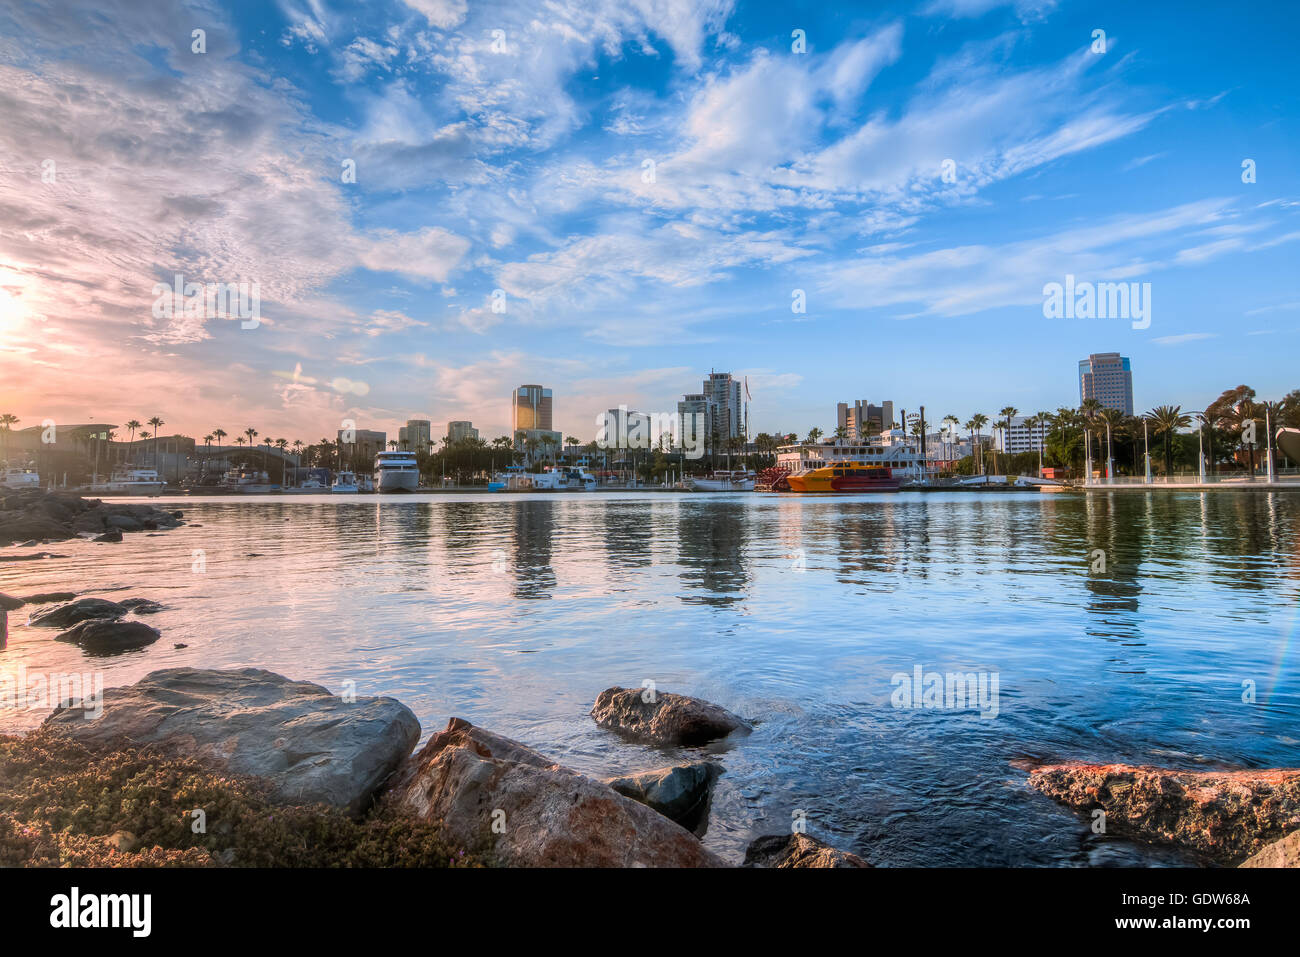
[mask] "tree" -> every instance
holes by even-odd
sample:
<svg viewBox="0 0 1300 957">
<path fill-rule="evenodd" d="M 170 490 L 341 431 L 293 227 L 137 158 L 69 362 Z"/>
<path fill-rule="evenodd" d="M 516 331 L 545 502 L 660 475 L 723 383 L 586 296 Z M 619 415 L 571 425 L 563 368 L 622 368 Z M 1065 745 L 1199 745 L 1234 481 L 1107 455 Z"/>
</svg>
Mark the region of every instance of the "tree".
<svg viewBox="0 0 1300 957">
<path fill-rule="evenodd" d="M 971 419 L 974 428 L 975 442 L 973 452 L 979 464 L 978 474 L 984 474 L 984 457 L 982 447 L 982 428 L 987 425 L 989 420 L 987 416 L 981 413 L 976 413 Z"/>
<path fill-rule="evenodd" d="M 1191 420 L 1190 416 L 1182 412 L 1180 406 L 1165 406 L 1157 407 L 1147 413 L 1147 418 L 1151 421 L 1153 429 L 1157 436 L 1163 435 L 1165 452 L 1166 472 L 1167 477 L 1172 474 L 1172 439 L 1177 430 L 1190 424 Z"/>
<path fill-rule="evenodd" d="M 1009 437 L 1012 419 L 1019 414 L 1019 410 L 1011 406 L 1006 406 L 1000 410 L 999 414 L 1002 418 L 1001 423 L 1003 433 L 1004 449 L 1009 459 L 1010 455 L 1010 444 Z M 996 451 L 995 453 L 995 472 L 996 470 Z"/>
<path fill-rule="evenodd" d="M 807 437 L 804 443 L 811 445 L 816 444 L 823 434 L 821 428 L 813 427 L 809 432 Z"/>
<path fill-rule="evenodd" d="M 282 476 L 281 485 L 283 486 L 285 482 L 285 473 L 286 459 L 284 454 L 289 444 L 287 439 L 283 438 L 279 438 L 274 441 L 276 446 L 281 452 Z"/>
<path fill-rule="evenodd" d="M 945 456 L 946 460 L 951 460 L 953 455 L 951 446 L 953 444 L 951 440 L 953 431 L 960 425 L 959 419 L 951 414 L 943 416 L 942 423 L 948 436 L 947 441 L 949 447 Z"/>
<path fill-rule="evenodd" d="M 154 416 L 148 420 L 148 424 L 153 427 L 154 449 L 154 469 L 158 470 L 158 431 L 161 425 L 165 424 L 163 420 L 158 416 Z"/>
<path fill-rule="evenodd" d="M 251 427 L 244 429 L 244 433 L 248 438 L 248 445 L 251 451 L 254 447 L 254 438 L 259 434 L 257 430 Z"/>
<path fill-rule="evenodd" d="M 2 456 L 7 463 L 8 450 L 8 438 L 11 431 L 11 426 L 18 423 L 19 418 L 11 413 L 0 414 L 0 426 L 3 426 L 2 430 L 4 439 Z"/>
<path fill-rule="evenodd" d="M 135 432 L 142 428 L 142 423 L 134 419 L 130 419 L 124 426 L 128 428 L 130 436 L 129 441 L 129 445 L 133 445 Z"/>
</svg>

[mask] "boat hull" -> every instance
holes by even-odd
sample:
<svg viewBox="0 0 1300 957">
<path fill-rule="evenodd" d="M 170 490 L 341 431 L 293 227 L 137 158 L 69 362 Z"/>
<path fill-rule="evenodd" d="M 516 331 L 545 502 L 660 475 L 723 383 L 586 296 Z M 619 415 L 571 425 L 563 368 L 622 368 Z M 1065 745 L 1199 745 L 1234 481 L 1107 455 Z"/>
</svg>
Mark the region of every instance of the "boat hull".
<svg viewBox="0 0 1300 957">
<path fill-rule="evenodd" d="M 376 475 L 374 481 L 374 490 L 379 493 L 392 492 L 408 492 L 415 491 L 418 487 L 419 476 L 417 472 L 411 471 L 381 470 Z"/>
<path fill-rule="evenodd" d="M 805 475 L 789 475 L 786 480 L 792 491 L 811 493 L 894 492 L 898 492 L 900 488 L 900 481 L 892 477 L 864 476 L 837 476 L 812 473 Z"/>
</svg>

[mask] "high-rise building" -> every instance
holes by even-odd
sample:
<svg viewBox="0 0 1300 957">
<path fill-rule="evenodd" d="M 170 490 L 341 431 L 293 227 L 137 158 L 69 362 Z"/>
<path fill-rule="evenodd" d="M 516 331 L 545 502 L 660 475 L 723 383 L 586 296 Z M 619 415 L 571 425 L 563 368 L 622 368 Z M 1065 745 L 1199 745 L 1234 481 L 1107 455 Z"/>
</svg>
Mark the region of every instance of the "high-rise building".
<svg viewBox="0 0 1300 957">
<path fill-rule="evenodd" d="M 351 430 L 350 436 L 346 430 L 339 430 L 337 435 L 346 455 L 351 455 L 355 452 L 358 457 L 371 458 L 379 451 L 386 449 L 386 432 L 358 429 Z"/>
<path fill-rule="evenodd" d="M 1118 410 L 1127 415 L 1134 415 L 1133 383 L 1130 360 L 1116 352 L 1091 355 L 1078 363 L 1080 404 L 1089 399 L 1097 399 L 1103 407 Z"/>
<path fill-rule="evenodd" d="M 684 394 L 682 401 L 677 402 L 678 436 L 685 442 L 694 442 L 701 438 L 706 442 L 712 442 L 713 426 L 716 416 L 716 406 L 705 393 Z"/>
<path fill-rule="evenodd" d="M 873 436 L 892 428 L 894 420 L 893 401 L 885 401 L 879 406 L 872 405 L 866 400 L 855 400 L 851 405 L 843 402 L 837 404 L 837 426 L 845 429 L 847 438 L 857 441 Z"/>
<path fill-rule="evenodd" d="M 550 432 L 553 428 L 553 397 L 552 390 L 535 384 L 531 385 L 526 384 L 517 388 L 512 395 L 512 432 L 541 430 Z"/>
<path fill-rule="evenodd" d="M 1012 454 L 1038 450 L 1045 447 L 1045 439 L 1051 428 L 1050 423 L 1045 421 L 1041 422 L 1029 416 L 1012 416 L 1009 429 L 997 428 L 995 445 L 998 450 Z"/>
<path fill-rule="evenodd" d="M 471 421 L 463 420 L 449 421 L 447 428 L 447 435 L 449 443 L 453 444 L 466 439 L 478 440 L 479 436 L 478 430 L 473 427 Z"/>
<path fill-rule="evenodd" d="M 553 390 L 534 384 L 526 384 L 519 387 L 512 393 L 512 437 L 517 449 L 528 452 L 530 461 L 538 457 L 549 458 L 560 450 L 562 445 L 561 433 L 553 430 Z"/>
<path fill-rule="evenodd" d="M 427 453 L 430 449 L 431 437 L 431 423 L 427 420 L 419 420 L 413 419 L 407 421 L 406 425 L 399 428 L 398 442 L 400 448 L 407 451 Z"/>
<path fill-rule="evenodd" d="M 708 434 L 717 436 L 720 441 L 743 436 L 745 429 L 741 396 L 741 383 L 729 373 L 711 372 L 708 379 L 704 380 L 702 392 L 704 396 L 713 406 L 713 415 L 709 423 Z"/>
</svg>

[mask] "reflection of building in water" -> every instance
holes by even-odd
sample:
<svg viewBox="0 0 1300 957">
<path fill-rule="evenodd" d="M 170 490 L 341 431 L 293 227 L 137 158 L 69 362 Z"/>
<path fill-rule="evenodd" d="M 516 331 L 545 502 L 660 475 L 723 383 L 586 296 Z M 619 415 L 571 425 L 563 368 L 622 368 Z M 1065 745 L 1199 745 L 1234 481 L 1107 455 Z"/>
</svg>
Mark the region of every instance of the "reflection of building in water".
<svg viewBox="0 0 1300 957">
<path fill-rule="evenodd" d="M 1076 545 L 1085 578 L 1085 586 L 1091 596 L 1086 607 L 1092 618 L 1087 627 L 1088 635 L 1126 644 L 1145 644 L 1139 613 L 1143 590 L 1138 574 L 1151 549 L 1151 496 L 1120 496 L 1087 496 L 1083 515 L 1082 542 Z"/>
<path fill-rule="evenodd" d="M 746 505 L 740 502 L 722 502 L 706 500 L 698 502 L 684 502 L 678 517 L 679 577 L 688 588 L 700 590 L 700 594 L 682 595 L 682 601 L 689 603 L 702 603 L 725 606 L 745 598 L 750 580 L 745 552 L 750 525 Z"/>
<path fill-rule="evenodd" d="M 514 554 L 513 569 L 516 581 L 514 596 L 520 598 L 549 598 L 557 582 L 552 564 L 553 530 L 556 519 L 555 504 L 549 500 L 530 501 L 525 499 L 514 504 Z"/>
<path fill-rule="evenodd" d="M 645 567 L 651 565 L 651 550 L 656 534 L 655 519 L 651 502 L 610 500 L 603 506 L 604 534 L 607 557 L 610 565 L 621 567 Z"/>
</svg>

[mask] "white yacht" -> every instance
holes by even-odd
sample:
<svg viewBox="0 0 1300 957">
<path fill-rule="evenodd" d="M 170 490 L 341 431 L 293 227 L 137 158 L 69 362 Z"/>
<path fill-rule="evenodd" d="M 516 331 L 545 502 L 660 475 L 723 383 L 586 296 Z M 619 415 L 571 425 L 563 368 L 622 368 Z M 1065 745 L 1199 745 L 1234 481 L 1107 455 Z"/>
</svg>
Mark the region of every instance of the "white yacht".
<svg viewBox="0 0 1300 957">
<path fill-rule="evenodd" d="M 359 488 L 356 482 L 356 474 L 350 471 L 342 471 L 337 473 L 330 488 L 330 493 L 357 493 Z"/>
<path fill-rule="evenodd" d="M 686 487 L 694 491 L 753 491 L 756 476 L 752 473 L 741 470 L 727 471 L 719 470 L 706 477 L 702 476 L 687 476 L 685 480 Z"/>
<path fill-rule="evenodd" d="M 419 484 L 419 469 L 415 453 L 407 451 L 382 451 L 377 453 L 374 465 L 374 491 L 382 493 L 391 492 L 415 491 Z"/>
<path fill-rule="evenodd" d="M 6 467 L 0 470 L 0 487 L 7 490 L 40 489 L 40 478 L 37 470 L 34 466 L 30 465 L 25 467 Z"/>
<path fill-rule="evenodd" d="M 137 468 L 129 464 L 124 464 L 113 469 L 107 480 L 90 484 L 90 492 L 97 494 L 154 496 L 161 494 L 166 484 L 159 476 L 155 469 Z"/>
</svg>

